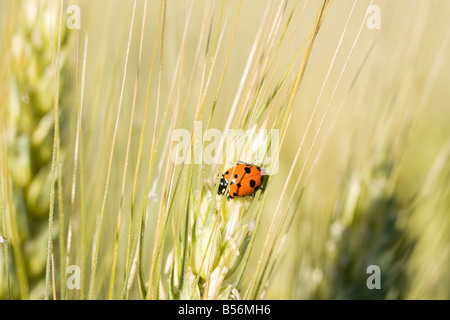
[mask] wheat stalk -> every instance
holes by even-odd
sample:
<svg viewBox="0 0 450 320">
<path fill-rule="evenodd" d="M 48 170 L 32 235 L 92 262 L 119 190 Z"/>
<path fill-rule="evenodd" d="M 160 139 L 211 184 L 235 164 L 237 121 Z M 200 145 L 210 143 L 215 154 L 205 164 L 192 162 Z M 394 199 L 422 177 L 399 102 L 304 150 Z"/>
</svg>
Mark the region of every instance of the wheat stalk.
<svg viewBox="0 0 450 320">
<path fill-rule="evenodd" d="M 59 238 L 64 232 L 61 173 L 60 165 L 61 157 L 52 158 L 52 138 L 57 139 L 59 145 L 58 128 L 55 135 L 52 130 L 60 116 L 58 110 L 54 114 L 53 105 L 60 105 L 59 92 L 64 89 L 54 85 L 53 73 L 56 69 L 51 67 L 56 59 L 63 78 L 70 77 L 70 64 L 68 58 L 71 48 L 70 35 L 58 23 L 56 8 L 47 2 L 23 1 L 8 9 L 12 16 L 17 16 L 16 20 L 11 19 L 11 43 L 10 68 L 12 75 L 10 79 L 9 104 L 4 110 L 8 121 L 1 134 L 7 132 L 5 139 L 8 159 L 2 159 L 10 164 L 2 172 L 9 175 L 10 183 L 7 194 L 11 194 L 8 204 L 11 220 L 11 228 L 14 236 L 10 238 L 16 262 L 15 272 L 19 285 L 21 298 L 42 297 L 42 277 L 45 270 L 46 258 L 48 267 L 50 253 L 46 254 L 45 234 L 46 230 L 45 223 L 55 202 L 50 196 L 50 186 L 56 174 L 51 174 L 50 163 L 59 173 L 58 178 Z M 59 38 L 58 59 L 54 58 L 56 54 L 52 48 Z M 63 239 L 59 239 L 62 253 L 64 245 Z M 17 297 L 17 292 L 14 288 L 10 294 Z M 30 220 L 29 225 L 16 222 Z M 54 240 L 51 232 L 48 245 Z M 61 270 L 61 280 L 66 272 Z M 57 29 L 61 30 L 58 37 Z"/>
</svg>

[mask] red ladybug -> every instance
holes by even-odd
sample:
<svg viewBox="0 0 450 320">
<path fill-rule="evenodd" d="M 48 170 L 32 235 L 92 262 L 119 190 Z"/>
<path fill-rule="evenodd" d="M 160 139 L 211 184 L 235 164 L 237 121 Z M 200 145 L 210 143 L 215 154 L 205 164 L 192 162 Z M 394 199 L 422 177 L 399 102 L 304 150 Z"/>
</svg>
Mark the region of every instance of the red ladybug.
<svg viewBox="0 0 450 320">
<path fill-rule="evenodd" d="M 239 162 L 236 166 L 227 170 L 226 172 L 222 174 L 218 189 L 218 194 L 223 195 L 227 189 L 226 195 L 228 200 L 237 197 L 242 197 L 249 196 L 254 198 L 256 191 L 261 188 L 261 186 L 264 180 L 264 174 L 262 169 L 256 165 Z"/>
</svg>

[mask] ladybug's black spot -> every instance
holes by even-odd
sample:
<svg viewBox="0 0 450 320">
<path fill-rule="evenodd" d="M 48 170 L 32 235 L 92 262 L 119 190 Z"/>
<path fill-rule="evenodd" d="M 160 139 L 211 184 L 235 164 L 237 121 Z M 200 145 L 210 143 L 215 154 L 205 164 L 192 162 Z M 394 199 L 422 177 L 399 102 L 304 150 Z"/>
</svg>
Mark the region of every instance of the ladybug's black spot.
<svg viewBox="0 0 450 320">
<path fill-rule="evenodd" d="M 236 192 L 233 192 L 233 196 L 236 197 L 237 196 Z"/>
<path fill-rule="evenodd" d="M 240 188 L 241 186 L 240 182 L 239 184 L 238 182 L 237 187 Z"/>
<path fill-rule="evenodd" d="M 256 169 L 260 172 L 261 172 L 261 167 L 257 166 L 256 165 Z"/>
<path fill-rule="evenodd" d="M 236 180 L 238 178 L 238 174 L 235 174 L 234 177 Z"/>
<path fill-rule="evenodd" d="M 229 171 L 227 171 L 226 170 L 225 175 L 228 175 L 229 173 Z"/>
<path fill-rule="evenodd" d="M 250 180 L 250 185 L 253 189 L 254 188 L 256 184 L 255 180 L 251 179 L 253 180 Z"/>
<path fill-rule="evenodd" d="M 245 169 L 244 169 L 247 174 L 249 174 L 251 172 L 251 168 L 249 167 L 245 167 Z"/>
</svg>

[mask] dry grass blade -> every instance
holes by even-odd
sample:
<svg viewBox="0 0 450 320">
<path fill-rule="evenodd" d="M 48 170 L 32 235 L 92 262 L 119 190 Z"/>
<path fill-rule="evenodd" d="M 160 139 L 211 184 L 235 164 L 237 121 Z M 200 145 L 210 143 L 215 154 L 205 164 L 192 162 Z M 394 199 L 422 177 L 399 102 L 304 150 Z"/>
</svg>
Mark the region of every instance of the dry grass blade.
<svg viewBox="0 0 450 320">
<path fill-rule="evenodd" d="M 313 28 L 314 30 L 313 35 L 306 49 L 305 55 L 302 62 L 293 87 L 296 90 L 291 94 L 289 104 L 290 110 L 292 110 L 297 92 L 304 74 L 312 49 L 315 40 L 318 33 L 325 13 L 332 1 L 322 1 L 322 3 Z M 257 293 L 255 283 L 256 283 L 266 250 L 269 245 L 275 224 L 277 218 L 278 218 L 277 214 L 281 203 L 281 200 L 286 192 L 286 189 L 292 175 L 292 168 L 291 168 L 280 198 L 268 231 L 261 254 L 256 266 L 254 275 L 251 280 L 244 298 L 254 297 Z M 292 166 L 294 167 L 298 157 L 298 151 Z M 301 150 L 302 146 L 302 141 L 300 145 L 299 150 Z M 314 114 L 310 117 L 310 122 L 314 115 Z M 289 116 L 292 112 L 288 112 Z"/>
<path fill-rule="evenodd" d="M 160 64 L 159 75 L 158 90 L 155 115 L 155 120 L 153 136 L 152 145 L 152 156 L 153 158 L 154 153 L 153 153 L 155 145 L 156 134 L 157 122 L 159 111 L 161 94 L 163 62 L 164 52 L 164 45 L 165 35 L 166 21 L 167 1 L 163 0 L 161 4 L 163 8 L 162 21 L 161 42 L 160 55 Z M 157 226 L 154 245 L 151 265 L 149 279 L 149 286 L 145 296 L 147 300 L 152 298 L 153 280 L 154 273 L 153 272 L 155 269 L 157 261 L 156 252 L 159 239 L 160 230 L 161 224 L 162 215 L 161 207 L 158 215 Z M 164 190 L 161 196 L 161 206 L 165 205 L 166 194 Z M 152 165 L 152 158 L 150 161 Z"/>
<path fill-rule="evenodd" d="M 108 166 L 107 176 L 105 184 L 105 188 L 100 215 L 98 217 L 98 227 L 96 233 L 95 247 L 92 258 L 92 265 L 90 282 L 89 291 L 89 298 L 92 299 L 94 298 L 95 283 L 98 255 L 99 246 L 102 226 L 108 192 L 108 189 L 110 180 L 111 170 L 115 146 L 122 105 L 125 82 L 127 71 L 130 46 L 133 28 L 134 24 L 134 20 L 136 8 L 136 1 L 134 1 L 133 13 L 131 21 L 127 48 L 122 82 L 121 92 L 119 100 L 119 104 L 112 142 Z"/>
<path fill-rule="evenodd" d="M 54 103 L 54 115 L 55 119 L 53 153 L 52 157 L 51 172 L 50 208 L 49 215 L 48 238 L 46 274 L 45 299 L 48 300 L 50 293 L 51 272 L 54 273 L 54 263 L 52 269 L 51 265 L 53 254 L 52 250 L 53 246 L 52 244 L 53 234 L 53 219 L 55 200 L 55 192 L 56 174 L 59 156 L 60 147 L 59 144 L 59 99 L 60 59 L 61 41 L 62 23 L 63 1 L 61 1 L 59 16 L 58 41 L 56 57 L 54 59 L 56 67 L 55 72 Z"/>
<path fill-rule="evenodd" d="M 116 232 L 113 262 L 110 286 L 109 300 L 113 298 L 114 279 L 117 260 L 117 254 L 119 242 L 119 236 L 121 221 L 124 197 L 126 179 L 127 175 L 128 161 L 130 150 L 131 140 L 133 128 L 134 119 L 136 102 L 141 62 L 142 55 L 144 34 L 146 17 L 147 7 L 147 1 L 144 2 L 143 18 L 140 41 L 138 61 L 132 105 L 128 136 L 127 147 L 125 157 L 125 166 L 124 164 L 122 183 L 120 200 Z M 132 220 L 130 223 L 130 229 L 132 226 Z"/>
<path fill-rule="evenodd" d="M 86 230 L 85 229 L 86 221 L 84 205 L 84 178 L 83 180 L 84 167 L 82 150 L 82 138 L 81 131 L 84 97 L 86 73 L 87 54 L 88 46 L 88 33 L 86 33 L 85 38 L 81 80 L 80 89 L 80 96 L 78 113 L 77 118 L 77 125 L 74 150 L 74 163 L 72 181 L 71 204 L 72 210 L 72 214 L 70 217 L 69 228 L 67 238 L 67 254 L 66 263 L 69 264 L 69 256 L 71 245 L 72 221 L 72 216 L 75 210 L 75 204 L 77 180 L 78 161 L 80 160 L 80 165 L 81 205 L 80 226 L 81 224 L 81 239 L 85 239 Z M 81 299 L 84 299 L 85 289 L 85 276 L 84 265 L 85 267 L 84 258 L 86 253 L 85 241 L 81 241 L 81 249 L 83 260 L 81 270 Z"/>
<path fill-rule="evenodd" d="M 342 78 L 357 42 L 358 42 L 362 29 L 367 19 L 364 18 L 358 33 L 348 56 L 337 80 L 330 98 L 320 121 L 320 123 L 312 142 L 297 180 L 290 197 L 286 208 L 279 224 L 279 226 L 274 238 L 271 249 L 269 253 L 269 257 L 271 256 L 278 239 L 295 195 L 296 195 L 299 184 L 303 176 L 303 173 L 307 165 L 314 146 L 320 133 L 334 97 L 339 86 Z M 318 107 L 319 102 L 322 97 L 325 86 L 328 81 L 330 73 L 334 65 L 335 60 L 339 51 L 349 23 L 357 3 L 357 0 L 355 0 L 340 39 L 326 75 L 320 92 L 315 105 L 314 110 L 307 127 L 306 131 L 296 155 L 296 159 L 297 159 L 306 135 L 311 124 L 315 113 Z M 263 279 L 269 262 L 269 261 L 267 259 L 262 275 Z M 295 160 L 292 169 L 295 166 Z"/>
</svg>

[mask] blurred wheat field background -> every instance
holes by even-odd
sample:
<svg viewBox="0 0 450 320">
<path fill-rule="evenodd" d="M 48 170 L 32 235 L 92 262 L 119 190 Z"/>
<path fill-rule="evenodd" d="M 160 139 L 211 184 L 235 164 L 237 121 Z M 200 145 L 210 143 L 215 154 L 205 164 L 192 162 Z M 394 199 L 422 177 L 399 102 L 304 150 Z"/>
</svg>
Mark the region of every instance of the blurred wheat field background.
<svg viewBox="0 0 450 320">
<path fill-rule="evenodd" d="M 450 299 L 450 107 L 449 103 L 450 3 L 445 0 L 359 0 L 353 1 L 267 0 L 200 1 L 157 0 L 119 1 L 0 0 L 0 299 Z M 228 200 L 217 194 L 218 175 L 240 160 L 257 164 L 275 156 L 254 138 L 265 129 L 279 131 L 279 167 L 254 198 Z M 208 143 L 198 144 L 195 123 L 202 123 L 201 135 L 209 129 L 244 129 L 251 134 L 241 149 L 216 163 L 193 163 L 197 152 L 207 153 Z M 185 162 L 178 164 L 171 160 L 178 155 L 172 133 L 181 128 L 192 134 Z M 368 289 L 368 266 L 380 267 L 381 289 Z M 255 149 L 264 149 L 264 157 L 258 157 Z M 227 141 L 219 141 L 220 148 L 227 148 Z"/>
</svg>

